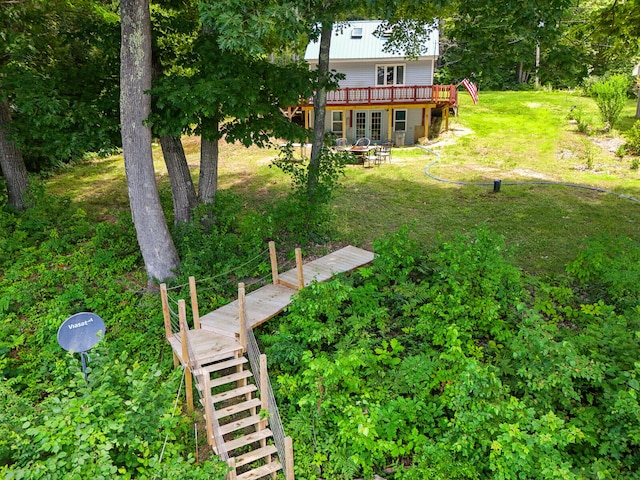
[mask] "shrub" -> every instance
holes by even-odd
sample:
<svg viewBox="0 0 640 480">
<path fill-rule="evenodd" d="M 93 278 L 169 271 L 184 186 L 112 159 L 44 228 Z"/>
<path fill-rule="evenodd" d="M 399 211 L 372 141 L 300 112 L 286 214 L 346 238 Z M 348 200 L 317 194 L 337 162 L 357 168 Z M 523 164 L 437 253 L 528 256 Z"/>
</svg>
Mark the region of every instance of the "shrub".
<svg viewBox="0 0 640 480">
<path fill-rule="evenodd" d="M 640 120 L 638 120 L 627 133 L 627 143 L 625 144 L 625 148 L 628 153 L 632 155 L 640 155 Z"/>
<path fill-rule="evenodd" d="M 617 121 L 627 100 L 628 79 L 625 75 L 619 74 L 597 82 L 590 86 L 589 93 L 595 100 L 600 111 L 602 119 L 605 125 L 605 130 L 612 129 Z"/>
</svg>

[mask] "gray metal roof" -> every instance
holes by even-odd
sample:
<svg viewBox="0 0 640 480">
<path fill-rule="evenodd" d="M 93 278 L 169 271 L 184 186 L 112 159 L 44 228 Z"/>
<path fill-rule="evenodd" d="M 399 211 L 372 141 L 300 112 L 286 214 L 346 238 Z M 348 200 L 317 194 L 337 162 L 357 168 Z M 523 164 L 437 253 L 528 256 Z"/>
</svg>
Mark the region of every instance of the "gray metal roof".
<svg viewBox="0 0 640 480">
<path fill-rule="evenodd" d="M 334 27 L 331 41 L 330 54 L 330 60 L 383 59 L 405 58 L 404 53 L 391 53 L 383 50 L 387 39 L 373 34 L 383 21 L 377 20 L 367 20 L 365 21 L 350 21 L 347 25 L 341 24 Z M 429 40 L 425 46 L 422 56 L 439 56 L 439 32 L 435 27 L 431 32 Z M 305 54 L 305 60 L 312 61 L 317 61 L 319 52 L 319 41 L 311 41 L 307 47 Z M 360 27 L 362 35 L 357 35 Z"/>
</svg>

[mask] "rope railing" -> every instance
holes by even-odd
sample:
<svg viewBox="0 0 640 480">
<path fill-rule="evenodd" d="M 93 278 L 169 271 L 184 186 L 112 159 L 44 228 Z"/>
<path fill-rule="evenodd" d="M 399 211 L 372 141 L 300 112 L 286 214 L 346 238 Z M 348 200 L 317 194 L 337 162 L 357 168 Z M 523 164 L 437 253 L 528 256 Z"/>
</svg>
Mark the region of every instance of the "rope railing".
<svg viewBox="0 0 640 480">
<path fill-rule="evenodd" d="M 266 393 L 261 387 L 262 381 L 255 381 L 261 398 L 266 395 L 267 399 L 267 409 L 269 413 L 269 426 L 273 434 L 274 441 L 286 478 L 290 478 L 291 472 L 288 475 L 287 469 L 290 464 L 287 460 L 287 456 L 286 439 L 281 419 L 271 385 L 267 372 L 261 372 L 260 359 L 260 353 L 255 336 L 251 327 L 247 327 L 246 331 L 247 345 L 246 354 L 249 360 L 254 377 L 258 379 L 264 379 L 264 386 L 266 386 Z"/>
<path fill-rule="evenodd" d="M 255 256 L 245 262 L 226 271 L 220 273 L 213 276 L 198 280 L 198 283 L 205 284 L 213 280 L 217 279 L 221 277 L 229 277 L 235 272 L 236 272 L 252 263 L 262 259 L 265 255 L 268 255 L 269 251 L 267 248 Z M 167 289 L 169 291 L 178 290 L 190 286 L 187 282 L 186 284 L 177 285 Z"/>
</svg>

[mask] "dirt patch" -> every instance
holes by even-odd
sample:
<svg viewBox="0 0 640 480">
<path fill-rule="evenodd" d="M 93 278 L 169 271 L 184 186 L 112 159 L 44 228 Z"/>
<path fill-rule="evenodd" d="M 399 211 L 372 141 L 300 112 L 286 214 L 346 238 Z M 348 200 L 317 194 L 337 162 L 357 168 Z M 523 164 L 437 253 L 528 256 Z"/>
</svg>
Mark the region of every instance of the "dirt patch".
<svg viewBox="0 0 640 480">
<path fill-rule="evenodd" d="M 591 142 L 600 147 L 603 151 L 608 152 L 614 154 L 618 151 L 620 147 L 626 143 L 625 139 L 619 138 L 595 137 L 591 137 Z"/>
<path fill-rule="evenodd" d="M 454 127 L 450 127 L 448 131 L 444 131 L 436 138 L 423 144 L 423 145 L 433 147 L 439 147 L 454 144 L 460 137 L 474 133 L 471 129 L 460 126 L 456 126 Z"/>
</svg>

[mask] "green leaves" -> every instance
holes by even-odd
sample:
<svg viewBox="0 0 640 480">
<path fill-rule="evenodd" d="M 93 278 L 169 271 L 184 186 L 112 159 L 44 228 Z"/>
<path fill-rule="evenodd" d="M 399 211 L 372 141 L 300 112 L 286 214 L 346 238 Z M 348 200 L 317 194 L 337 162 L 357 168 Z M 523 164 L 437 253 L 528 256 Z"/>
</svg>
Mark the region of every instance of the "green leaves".
<svg viewBox="0 0 640 480">
<path fill-rule="evenodd" d="M 280 335 L 268 336 L 267 354 L 278 359 L 271 372 L 279 370 L 279 404 L 285 412 L 287 430 L 303 445 L 296 449 L 296 463 L 306 477 L 347 478 L 371 475 L 393 465 L 411 465 L 410 469 L 398 468 L 395 479 L 479 478 L 513 479 L 524 478 L 596 478 L 603 475 L 632 479 L 639 459 L 638 367 L 640 319 L 636 310 L 620 316 L 604 299 L 607 287 L 616 292 L 623 283 L 627 296 L 637 294 L 638 282 L 616 282 L 614 273 L 584 275 L 589 279 L 612 279 L 599 284 L 600 289 L 581 288 L 565 282 L 550 283 L 528 277 L 507 263 L 503 240 L 485 229 L 441 245 L 428 255 L 407 238 L 408 231 L 384 239 L 372 265 L 361 272 L 303 290 L 280 326 Z M 579 265 L 587 265 L 590 258 L 600 267 L 609 264 L 619 271 L 635 257 L 639 245 L 630 241 L 623 250 L 607 250 L 600 256 L 581 255 Z"/>
</svg>

